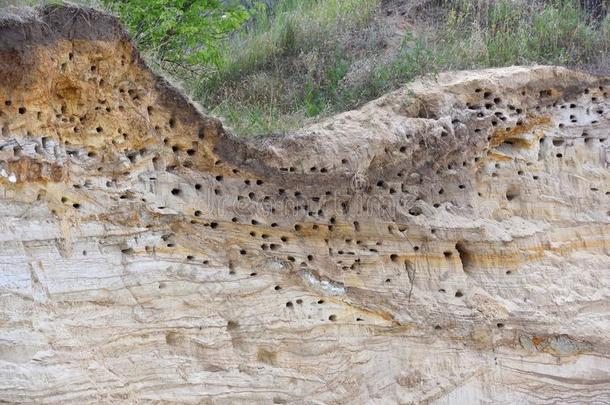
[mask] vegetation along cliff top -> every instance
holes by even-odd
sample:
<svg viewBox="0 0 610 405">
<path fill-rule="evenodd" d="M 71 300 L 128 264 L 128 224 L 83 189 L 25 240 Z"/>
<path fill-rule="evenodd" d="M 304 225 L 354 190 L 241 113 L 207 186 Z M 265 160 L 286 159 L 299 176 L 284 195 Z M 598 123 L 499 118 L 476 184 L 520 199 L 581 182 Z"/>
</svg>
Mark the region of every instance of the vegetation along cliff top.
<svg viewBox="0 0 610 405">
<path fill-rule="evenodd" d="M 166 0 L 78 0 L 77 3 L 98 8 L 116 14 L 129 29 L 139 49 L 150 65 L 177 83 L 211 115 L 219 116 L 239 136 L 261 136 L 286 133 L 325 116 L 355 108 L 422 75 L 433 76 L 443 71 L 520 65 L 551 64 L 604 73 L 608 72 L 610 49 L 610 19 L 606 3 L 601 0 L 240 0 L 187 1 Z M 4 1 L 8 5 L 37 5 L 40 1 Z"/>
</svg>

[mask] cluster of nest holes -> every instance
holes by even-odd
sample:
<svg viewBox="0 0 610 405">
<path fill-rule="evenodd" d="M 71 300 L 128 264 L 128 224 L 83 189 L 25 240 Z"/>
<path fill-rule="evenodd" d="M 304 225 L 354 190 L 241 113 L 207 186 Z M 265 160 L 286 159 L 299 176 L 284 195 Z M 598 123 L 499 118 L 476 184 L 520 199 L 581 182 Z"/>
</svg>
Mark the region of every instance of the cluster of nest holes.
<svg viewBox="0 0 610 405">
<path fill-rule="evenodd" d="M 71 201 L 68 197 L 64 196 L 62 196 L 60 200 L 62 204 L 69 205 L 73 207 L 75 209 L 79 209 L 81 208 L 81 204 L 77 202 Z"/>
<path fill-rule="evenodd" d="M 604 87 L 601 86 L 598 88 L 601 93 L 601 98 L 596 96 L 592 96 L 584 102 L 591 104 L 589 105 L 579 105 L 575 103 L 561 103 L 556 102 L 552 104 L 552 107 L 563 110 L 568 110 L 571 112 L 566 114 L 567 118 L 558 124 L 558 128 L 565 128 L 571 124 L 580 125 L 595 125 L 599 123 L 599 119 L 606 111 L 604 107 L 601 103 L 608 98 L 608 94 L 604 91 Z M 585 89 L 582 94 L 586 96 L 590 93 L 589 89 Z M 578 116 L 580 116 L 583 121 L 579 120 Z"/>
<path fill-rule="evenodd" d="M 526 113 L 523 107 L 504 102 L 501 97 L 496 96 L 491 90 L 476 89 L 475 94 L 481 102 L 467 104 L 468 110 L 473 112 L 476 118 L 467 120 L 469 129 L 475 133 L 494 131 L 501 129 L 508 131 L 524 124 Z M 402 181 L 406 179 L 411 180 L 411 174 L 398 170 L 395 174 L 395 180 L 379 179 L 366 192 L 378 194 L 380 189 L 390 195 L 401 196 L 407 194 L 411 196 L 414 192 L 418 199 L 429 203 L 437 209 L 447 202 L 460 203 L 460 199 L 454 192 L 469 189 L 467 182 L 457 184 L 456 190 L 452 190 L 448 193 L 445 186 L 431 193 L 426 189 L 418 187 L 411 181 Z M 446 169 L 438 168 L 436 174 L 442 174 L 443 170 L 454 170 L 459 167 L 475 166 L 480 156 L 475 156 L 471 160 L 452 161 L 446 164 Z M 525 140 L 513 137 L 505 140 L 504 144 L 520 148 L 528 146 Z M 553 90 L 542 90 L 538 95 L 542 102 L 554 95 Z M 416 216 L 423 214 L 422 207 L 414 206 L 409 209 L 409 214 Z M 512 201 L 520 194 L 514 190 L 508 190 L 506 196 L 507 200 Z M 398 147 L 398 152 L 405 153 L 410 151 L 411 145 L 402 145 Z M 294 172 L 298 171 L 296 167 L 284 167 L 279 170 L 286 172 Z M 302 198 L 302 194 L 299 190 L 293 194 L 283 189 L 281 194 L 294 195 Z M 327 172 L 315 166 L 310 166 L 309 172 Z M 453 126 L 464 125 L 461 119 L 453 119 Z M 421 175 L 418 180 L 419 185 L 425 184 L 425 180 Z M 316 217 L 316 209 L 310 209 L 308 214 Z M 448 131 L 442 131 L 440 138 L 449 136 Z M 560 151 L 555 155 L 559 158 L 564 157 Z M 497 177 L 498 173 L 494 172 L 491 177 Z M 318 201 L 321 196 L 316 196 L 314 201 Z M 341 163 L 347 163 L 347 159 L 343 159 Z M 535 181 L 540 177 L 533 175 Z M 363 205 L 362 209 L 366 211 L 367 207 Z M 270 196 L 263 196 L 263 201 Z M 248 198 L 257 196 L 249 194 Z M 521 95 L 527 95 L 524 90 Z M 478 127 L 470 128 L 473 124 Z M 345 193 L 350 194 L 349 188 Z M 487 141 L 491 141 L 490 135 Z"/>
<path fill-rule="evenodd" d="M 372 202 L 368 199 L 353 200 L 349 190 L 329 190 L 322 193 L 313 193 L 300 190 L 288 190 L 284 188 L 279 188 L 276 193 L 268 193 L 268 190 L 259 190 L 254 187 L 254 183 L 249 180 L 244 181 L 245 187 L 236 196 L 237 202 L 249 202 L 260 203 L 264 209 L 274 215 L 275 209 L 272 203 L 268 207 L 263 204 L 272 201 L 282 201 L 282 208 L 296 213 L 302 211 L 306 216 L 314 218 L 326 218 L 324 206 L 330 199 L 340 207 L 343 214 L 347 214 L 352 210 L 365 212 L 377 209 L 387 210 L 392 203 L 387 200 L 380 198 L 379 190 L 385 190 L 391 196 L 397 197 L 401 207 L 405 207 L 412 195 L 417 195 L 416 201 L 432 199 L 432 205 L 436 208 L 440 207 L 441 203 L 461 201 L 455 193 L 465 192 L 471 188 L 465 181 L 457 184 L 448 191 L 446 187 L 440 187 L 430 194 L 422 178 L 415 187 L 407 182 L 402 183 L 390 182 L 379 179 L 376 184 L 377 189 L 367 191 L 377 197 Z M 421 209 L 413 206 L 409 213 L 414 216 L 421 215 Z M 218 195 L 222 194 L 222 190 L 214 188 L 214 193 Z M 335 224 L 330 223 L 329 227 L 332 231 Z M 237 222 L 244 223 L 243 219 L 237 218 Z M 255 185 L 261 185 L 262 181 L 258 180 Z M 353 205 L 361 201 L 361 206 Z M 200 183 L 195 187 L 200 190 Z M 460 164 L 465 166 L 466 162 Z"/>
<path fill-rule="evenodd" d="M 502 126 L 502 123 L 508 123 L 508 121 L 515 121 L 515 126 L 521 126 L 525 117 L 523 108 L 509 104 L 505 104 L 501 98 L 493 95 L 492 91 L 477 89 L 474 92 L 481 95 L 481 103 L 467 103 L 467 109 L 475 114 L 476 120 L 473 121 L 481 126 L 469 129 L 478 134 L 491 123 L 491 127 Z M 298 168 L 295 166 L 279 167 L 279 171 L 291 173 L 297 172 L 301 173 L 328 173 L 329 169 L 325 167 L 319 167 L 314 165 L 307 168 Z M 386 153 L 401 153 L 405 154 L 413 151 L 415 147 L 413 143 L 409 143 L 402 145 L 397 145 L 395 149 L 386 148 Z M 448 164 L 448 171 L 461 165 L 466 167 L 469 163 L 465 161 L 455 161 Z M 457 127 L 464 124 L 461 119 L 455 118 L 452 121 L 455 131 Z M 449 133 L 446 129 L 439 132 L 439 139 L 443 139 L 449 137 Z M 419 145 L 420 149 L 426 149 L 430 147 L 427 143 L 428 141 L 422 139 Z M 342 166 L 347 165 L 349 161 L 347 158 L 343 158 L 339 167 L 340 170 L 344 170 Z M 388 186 L 388 191 L 391 193 L 398 191 L 394 188 Z M 397 177 L 403 177 L 406 173 L 398 171 Z M 507 131 L 513 129 L 505 125 L 503 125 Z M 410 135 L 405 137 L 409 140 L 413 137 Z"/>
<path fill-rule="evenodd" d="M 476 135 L 484 131 L 489 133 L 489 130 L 498 131 L 501 129 L 507 132 L 524 125 L 524 121 L 526 117 L 524 108 L 510 103 L 506 103 L 501 97 L 494 95 L 493 91 L 479 88 L 477 88 L 474 95 L 479 101 L 473 104 L 467 103 L 467 109 L 473 113 L 469 122 L 474 123 L 475 127 L 469 129 Z M 492 140 L 491 135 L 487 135 L 487 142 Z"/>
<path fill-rule="evenodd" d="M 304 210 L 308 216 L 321 218 L 325 217 L 325 213 L 320 204 L 324 197 L 335 195 L 335 190 L 328 190 L 324 194 L 307 198 L 302 191 L 296 190 L 289 192 L 283 189 L 278 189 L 278 195 L 292 196 L 299 201 L 293 206 L 293 211 Z M 412 185 L 408 182 L 392 184 L 380 179 L 377 183 L 377 187 L 387 190 L 388 194 L 410 194 L 413 190 Z M 199 147 L 198 143 L 194 142 L 187 147 L 180 143 L 169 144 L 169 138 L 165 138 L 165 142 L 172 150 L 173 154 L 191 157 L 198 153 Z M 247 199 L 260 202 L 267 202 L 277 196 L 263 193 L 259 194 L 254 190 L 248 190 L 247 195 L 237 195 L 238 200 Z M 126 151 L 126 156 L 130 162 L 135 163 L 138 157 L 146 154 L 148 150 L 144 148 L 138 151 Z M 451 200 L 448 198 L 440 199 L 436 197 L 432 197 L 437 200 L 431 203 L 436 209 L 444 203 Z M 447 164 L 447 169 L 451 170 L 454 166 L 466 166 L 470 163 L 464 161 Z M 264 182 L 260 180 L 251 181 L 245 179 L 244 184 L 247 186 L 260 185 Z M 341 203 L 343 212 L 347 213 L 350 198 L 346 198 Z M 421 215 L 421 208 L 414 207 L 408 211 L 413 216 Z M 309 171 L 318 171 L 325 174 L 328 169 L 312 166 Z M 222 195 L 222 187 L 218 186 L 213 189 L 215 195 Z M 179 196 L 183 193 L 178 187 L 171 191 L 173 195 Z M 461 183 L 457 185 L 456 190 L 465 190 L 468 185 Z M 167 125 L 171 128 L 175 128 L 175 120 L 170 118 Z M 437 192 L 437 196 L 447 195 L 444 188 L 440 188 Z M 97 158 L 96 152 L 91 151 L 86 155 L 90 158 Z M 403 176 L 408 177 L 402 172 L 398 172 L 395 176 L 399 179 Z M 103 126 L 97 126 L 95 132 L 104 132 Z M 201 183 L 196 183 L 194 187 L 198 191 L 202 189 Z M 149 105 L 147 112 L 152 115 L 155 109 Z M 427 196 L 418 191 L 420 193 L 419 200 L 425 200 Z M 370 207 L 363 205 L 362 210 L 367 211 Z M 406 147 L 402 146 L 399 151 L 406 152 Z M 222 182 L 222 176 L 216 178 L 217 182 Z M 127 94 L 135 95 L 136 91 L 130 92 L 128 89 Z M 126 138 L 127 134 L 119 130 L 122 136 Z M 342 159 L 342 164 L 347 164 L 347 159 Z M 200 132 L 199 138 L 203 138 L 204 132 Z M 333 230 L 334 225 L 330 224 L 328 229 Z M 419 184 L 423 183 L 424 179 L 420 177 Z M 171 165 L 165 168 L 170 169 L 176 167 Z M 185 160 L 186 166 L 192 165 Z M 400 200 L 400 204 L 404 206 L 404 202 Z M 494 98 L 493 102 L 500 102 Z M 287 171 L 294 171 L 294 168 L 290 169 Z M 104 103 L 105 99 L 99 102 Z M 240 221 L 236 217 L 235 221 Z"/>
<path fill-rule="evenodd" d="M 465 297 L 464 296 L 464 294 L 461 289 L 457 289 L 456 291 L 455 289 L 454 297 L 459 298 Z M 446 294 L 447 292 L 447 290 L 443 288 L 441 288 L 437 291 L 442 294 Z"/>
<path fill-rule="evenodd" d="M 599 122 L 599 117 L 606 113 L 605 107 L 601 104 L 602 100 L 607 100 L 608 94 L 603 87 L 598 87 L 601 96 L 586 96 L 592 93 L 590 89 L 581 90 L 581 96 L 585 97 L 584 105 L 573 102 L 562 102 L 556 101 L 546 104 L 547 109 L 567 110 L 570 112 L 562 113 L 565 117 L 565 121 L 559 124 L 559 128 L 567 128 L 570 123 L 577 130 L 583 126 L 593 126 Z M 539 140 L 540 146 L 538 154 L 538 161 L 544 160 L 547 153 L 558 160 L 566 158 L 566 152 L 578 142 L 578 136 L 566 137 L 556 135 L 551 137 L 542 136 Z M 509 137 L 502 142 L 503 152 L 529 148 L 529 143 L 524 139 Z M 598 142 L 603 143 L 608 139 L 603 136 L 591 137 L 587 131 L 583 131 L 581 137 L 586 145 L 594 145 Z M 506 190 L 506 199 L 511 202 L 520 196 L 518 185 L 513 184 Z M 554 95 L 552 90 L 545 90 L 540 93 L 541 105 L 544 105 L 544 99 L 548 99 Z M 519 168 L 517 172 L 518 176 L 526 176 L 526 168 Z M 528 176 L 534 180 L 540 180 L 540 173 L 535 173 Z M 491 177 L 498 177 L 498 171 L 493 171 Z M 593 192 L 599 191 L 598 187 L 589 188 Z M 491 98 L 491 93 L 484 93 L 484 97 Z M 543 107 L 539 105 L 535 109 L 539 112 Z M 527 162 L 525 166 L 532 166 L 533 162 Z M 500 169 L 500 164 L 496 164 L 496 168 Z"/>
<path fill-rule="evenodd" d="M 489 129 L 496 131 L 502 129 L 508 132 L 517 127 L 523 126 L 526 115 L 524 107 L 505 102 L 502 98 L 489 89 L 477 88 L 474 95 L 478 101 L 466 103 L 467 111 L 471 111 L 475 119 L 468 119 L 468 129 L 476 134 Z M 529 90 L 521 90 L 521 96 L 537 97 L 538 102 L 534 109 L 539 112 L 545 106 L 549 108 L 555 107 L 565 109 L 575 109 L 579 106 L 574 103 L 561 103 L 552 99 L 558 94 L 552 89 L 543 89 L 534 94 L 528 94 Z M 605 113 L 604 107 L 599 105 L 601 98 L 606 99 L 608 94 L 603 87 L 598 87 L 602 97 L 590 96 L 590 102 L 599 104 L 586 108 L 586 113 L 600 116 Z M 329 168 L 314 166 L 307 168 L 298 168 L 294 166 L 281 167 L 279 171 L 291 173 L 297 172 L 328 173 Z M 518 138 L 505 140 L 505 144 L 520 147 L 525 147 L 526 143 Z M 400 145 L 395 149 L 402 153 L 406 153 L 413 149 L 413 144 Z M 569 123 L 580 123 L 576 114 L 569 114 Z M 452 121 L 455 130 L 457 126 L 463 124 L 463 120 L 454 117 Z M 598 118 L 594 118 L 587 123 L 593 125 L 598 124 Z M 393 194 L 397 192 L 397 188 L 389 186 L 388 191 Z M 442 131 L 439 138 L 444 138 L 450 134 L 446 131 Z M 581 92 L 584 96 L 590 94 L 590 89 L 585 89 Z M 344 165 L 348 163 L 348 159 L 343 158 L 340 162 Z M 390 154 L 395 151 L 386 149 Z M 458 164 L 451 164 L 451 166 L 458 166 Z M 492 139 L 489 134 L 488 141 Z M 399 177 L 405 175 L 401 172 Z M 475 125 L 474 129 L 469 127 Z"/>
<path fill-rule="evenodd" d="M 296 306 L 300 306 L 304 305 L 304 300 L 299 298 L 294 301 L 287 301 L 284 306 L 289 309 L 295 309 Z M 338 321 L 338 316 L 335 314 L 331 314 L 327 317 L 328 321 L 334 322 Z M 325 300 L 321 298 L 313 302 L 313 304 L 321 305 L 325 304 Z M 281 286 L 277 285 L 273 288 L 277 291 L 281 290 Z M 364 320 L 363 318 L 357 316 L 356 321 L 360 322 Z"/>
<path fill-rule="evenodd" d="M 475 93 L 480 93 L 482 103 L 468 106 L 469 110 L 476 111 L 477 119 L 490 120 L 492 127 L 497 127 L 510 118 L 517 126 L 522 125 L 524 113 L 522 108 L 511 105 L 505 105 L 502 99 L 493 95 L 491 91 L 477 89 Z M 300 190 L 278 189 L 277 195 L 260 193 L 253 187 L 263 185 L 264 181 L 244 179 L 243 183 L 248 192 L 238 198 L 260 201 L 268 201 L 272 198 L 294 196 L 295 199 L 308 201 L 296 205 L 295 209 L 305 210 L 309 216 L 325 217 L 325 214 L 320 203 L 325 196 L 335 195 L 335 189 L 309 198 Z M 199 153 L 201 146 L 196 140 L 187 145 L 183 142 L 170 142 L 169 138 L 165 138 L 164 142 L 174 155 L 188 168 L 189 160 Z M 377 193 L 381 189 L 392 195 L 412 192 L 412 182 L 399 182 L 405 178 L 409 178 L 409 174 L 398 171 L 395 176 L 399 181 L 394 183 L 385 179 L 375 182 L 377 189 L 370 191 Z M 306 229 L 319 230 L 322 226 L 332 232 L 337 225 L 336 217 L 331 217 L 327 224 L 318 224 L 298 223 L 293 225 L 294 231 L 300 232 Z M 465 272 L 471 271 L 472 266 L 471 259 L 467 249 L 458 242 L 456 248 Z M 283 244 L 288 241 L 287 236 L 278 241 L 261 243 L 259 248 L 264 251 L 281 251 Z M 347 249 L 333 249 L 329 247 L 329 254 L 340 256 L 355 256 L 357 252 Z M 465 161 L 450 162 L 447 166 L 447 170 L 452 170 L 456 167 L 465 167 L 476 163 L 476 157 L 471 162 Z M 519 197 L 519 190 L 515 185 L 506 190 L 506 200 L 512 201 Z M 354 243 L 369 252 L 378 253 L 377 246 L 370 246 L 357 239 Z M 146 148 L 140 151 L 127 153 L 128 158 L 133 164 L 137 157 L 146 154 Z M 224 180 L 221 174 L 213 179 L 219 186 L 213 189 L 215 194 L 223 194 L 220 186 Z M 136 90 L 124 90 L 120 93 L 125 93 L 134 101 L 140 100 L 140 96 Z M 309 173 L 328 173 L 328 168 L 324 167 L 310 166 Z M 111 107 L 104 107 L 107 100 L 99 100 L 99 111 L 112 112 Z M 435 190 L 432 194 L 443 196 L 449 194 L 446 186 Z M 183 196 L 182 187 L 173 187 L 170 193 L 175 196 Z M 556 138 L 552 140 L 553 147 L 563 147 L 564 140 Z M 166 127 L 172 130 L 176 128 L 175 118 L 169 118 Z M 81 208 L 79 203 L 69 201 L 64 196 L 61 203 L 70 204 L 75 208 Z M 410 214 L 416 216 L 422 214 L 421 208 L 414 207 L 409 210 Z M 348 265 L 344 265 L 343 269 L 354 269 L 359 262 L 359 258 Z M 552 91 L 544 91 L 539 94 L 541 98 L 552 97 Z M 399 153 L 407 153 L 410 146 L 403 145 L 398 148 Z M 279 169 L 285 172 L 297 172 L 296 167 L 287 167 Z M 456 185 L 456 191 L 468 188 L 468 184 L 460 183 Z M 360 232 L 360 225 L 356 220 L 352 225 L 354 232 Z M 520 143 L 520 139 L 509 139 L 504 142 L 512 145 Z M 148 105 L 146 109 L 148 116 L 155 113 L 154 107 Z M 213 229 L 219 226 L 218 222 L 203 223 Z M 104 129 L 100 124 L 94 127 L 96 133 L 103 133 Z M 569 118 L 572 123 L 578 123 L 577 116 L 571 113 Z M 24 115 L 27 111 L 26 107 L 18 107 L 18 113 Z M 454 252 L 444 251 L 444 256 L 451 259 Z M 196 183 L 194 187 L 197 192 L 203 188 L 201 183 Z M 251 225 L 256 226 L 261 224 L 257 219 L 251 219 Z M 558 106 L 560 108 L 576 108 L 574 104 Z M 199 209 L 192 214 L 196 217 L 201 217 L 202 213 Z M 120 135 L 125 139 L 129 137 L 127 133 L 119 130 Z M 203 139 L 206 131 L 200 130 L 198 138 Z M 593 138 L 583 134 L 587 143 L 592 142 Z M 96 158 L 95 152 L 90 151 L 87 157 Z M 287 255 L 286 260 L 296 261 L 295 257 Z M 234 217 L 231 222 L 247 222 Z M 306 261 L 312 261 L 315 257 L 309 254 Z M 341 163 L 345 166 L 349 161 L 342 158 Z M 248 250 L 242 249 L 239 254 L 246 255 Z M 605 111 L 601 108 L 594 113 L 601 114 Z M 88 120 L 86 116 L 80 118 L 81 123 Z M 398 260 L 397 255 L 392 255 L 392 261 Z M 433 206 L 440 207 L 440 202 L 436 201 Z M 457 291 L 456 297 L 462 296 L 461 291 Z M 449 134 L 445 131 L 440 136 L 445 137 Z M 252 231 L 251 236 L 258 236 L 257 232 Z M 481 132 L 481 128 L 475 128 L 474 132 Z M 187 256 L 187 260 L 194 260 L 193 256 Z M 12 103 L 8 100 L 5 104 L 10 107 Z M 425 182 L 420 176 L 419 185 Z M 461 124 L 459 120 L 454 120 L 454 124 Z M 557 157 L 562 157 L 561 152 L 557 152 Z M 266 240 L 264 233 L 259 236 Z M 270 227 L 278 227 L 273 222 Z M 223 163 L 216 160 L 215 165 Z M 524 175 L 521 170 L 518 175 Z M 590 189 L 597 191 L 596 187 Z M 389 277 L 385 282 L 390 282 Z M 346 200 L 341 204 L 347 204 Z M 439 201 L 450 201 L 444 199 Z"/>
<path fill-rule="evenodd" d="M 80 136 L 103 135 L 111 140 L 112 144 L 123 150 L 129 161 L 134 163 L 139 156 L 143 156 L 146 150 L 134 151 L 128 151 L 122 146 L 125 140 L 132 138 L 119 128 L 116 134 L 110 132 L 104 123 L 108 120 L 116 121 L 113 115 L 117 111 L 122 112 L 134 109 L 138 110 L 147 94 L 144 90 L 128 84 L 120 84 L 113 89 L 117 92 L 116 102 L 101 97 L 93 102 L 92 111 L 82 114 L 71 111 L 66 103 L 55 108 L 54 115 L 57 124 L 64 128 L 70 128 L 73 133 Z M 185 158 L 180 158 L 178 163 L 186 167 L 192 167 L 193 163 L 190 159 L 202 149 L 196 140 L 187 146 L 185 142 L 180 142 L 169 145 L 173 154 L 185 154 Z M 101 86 L 105 84 L 98 65 L 90 64 L 88 70 L 87 80 L 96 81 Z M 8 108 L 14 108 L 18 114 L 25 114 L 29 112 L 25 106 L 14 107 L 13 100 L 5 100 L 4 105 Z M 163 129 L 173 134 L 177 128 L 175 117 L 170 117 Z M 140 115 L 151 117 L 157 113 L 153 105 L 143 105 L 142 110 L 146 111 Z M 68 53 L 60 69 L 65 70 L 74 57 L 74 53 Z M 205 138 L 205 128 L 200 128 L 195 138 L 200 140 Z M 153 131 L 151 126 L 150 133 L 141 136 L 149 136 L 160 133 L 161 127 L 155 126 Z M 36 111 L 36 118 L 41 121 L 46 121 L 42 111 Z M 122 56 L 120 61 L 124 64 L 127 60 L 127 56 Z M 64 141 L 65 145 L 71 145 L 69 138 Z M 169 164 L 166 170 L 178 165 Z M 162 116 L 155 116 L 155 121 L 159 121 Z M 92 158 L 97 157 L 90 152 L 88 156 Z M 222 161 L 215 161 L 215 165 L 220 165 Z M 72 157 L 76 157 L 77 153 L 72 153 Z M 82 110 L 82 102 L 78 107 Z M 100 166 L 97 171 L 101 171 Z M 104 114 L 110 114 L 105 117 Z"/>
<path fill-rule="evenodd" d="M 18 107 L 17 108 L 17 113 L 21 115 L 22 115 L 26 114 L 27 110 L 28 109 L 24 106 L 20 106 Z M 13 106 L 13 104 L 12 100 L 6 100 L 4 103 L 5 107 L 9 107 L 9 108 Z"/>
</svg>

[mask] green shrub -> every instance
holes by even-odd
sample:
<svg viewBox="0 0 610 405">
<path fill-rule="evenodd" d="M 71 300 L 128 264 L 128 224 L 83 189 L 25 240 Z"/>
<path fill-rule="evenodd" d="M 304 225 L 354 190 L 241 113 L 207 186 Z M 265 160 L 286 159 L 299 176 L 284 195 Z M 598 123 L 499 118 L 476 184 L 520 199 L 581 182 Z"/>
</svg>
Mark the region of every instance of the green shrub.
<svg viewBox="0 0 610 405">
<path fill-rule="evenodd" d="M 196 1 L 188 0 L 100 0 L 103 4 L 118 14 L 123 23 L 127 25 L 139 49 L 150 56 L 152 61 L 160 64 L 162 68 L 177 73 L 189 74 L 207 70 L 220 62 L 221 54 L 219 45 L 222 38 L 239 28 L 250 17 L 243 6 L 237 5 L 229 5 L 219 0 Z"/>
</svg>

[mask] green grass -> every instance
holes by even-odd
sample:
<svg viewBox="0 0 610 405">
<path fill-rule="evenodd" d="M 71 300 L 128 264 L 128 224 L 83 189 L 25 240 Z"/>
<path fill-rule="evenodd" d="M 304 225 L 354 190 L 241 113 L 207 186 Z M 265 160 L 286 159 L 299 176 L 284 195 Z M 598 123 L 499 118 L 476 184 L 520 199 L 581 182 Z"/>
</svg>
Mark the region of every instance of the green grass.
<svg viewBox="0 0 610 405">
<path fill-rule="evenodd" d="M 225 43 L 221 60 L 215 72 L 197 81 L 195 96 L 212 113 L 223 116 L 238 134 L 259 135 L 285 131 L 297 127 L 309 118 L 333 112 L 352 105 L 340 86 L 351 65 L 370 50 L 366 35 L 359 43 L 360 48 L 356 54 L 352 40 L 355 33 L 365 33 L 370 27 L 380 0 L 284 0 L 274 6 L 272 14 L 261 10 L 255 14 L 254 23 L 242 32 L 237 33 Z"/>
<path fill-rule="evenodd" d="M 228 41 L 224 50 L 225 54 L 220 67 L 220 73 L 229 77 L 233 75 L 247 73 L 264 66 L 278 57 L 295 54 L 313 47 L 323 47 L 328 46 L 328 37 L 339 33 L 346 28 L 353 29 L 366 25 L 379 1 L 375 0 L 329 0 L 321 1 L 285 0 L 277 2 L 273 8 L 273 14 L 260 10 L 254 14 L 255 22 L 251 28 L 238 33 Z"/>
<path fill-rule="evenodd" d="M 599 50 L 608 50 L 608 38 L 600 27 L 589 21 L 585 12 L 574 1 L 558 0 L 548 1 L 544 4 L 523 4 L 517 7 L 511 0 L 497 0 L 487 7 L 455 7 L 451 9 L 445 25 L 437 33 L 441 40 L 440 45 L 436 50 L 439 54 L 454 53 L 460 56 L 458 64 L 450 64 L 445 67 L 488 67 L 538 63 L 574 66 L 583 66 L 594 62 L 599 56 Z M 607 20 L 601 24 L 607 24 Z"/>
</svg>

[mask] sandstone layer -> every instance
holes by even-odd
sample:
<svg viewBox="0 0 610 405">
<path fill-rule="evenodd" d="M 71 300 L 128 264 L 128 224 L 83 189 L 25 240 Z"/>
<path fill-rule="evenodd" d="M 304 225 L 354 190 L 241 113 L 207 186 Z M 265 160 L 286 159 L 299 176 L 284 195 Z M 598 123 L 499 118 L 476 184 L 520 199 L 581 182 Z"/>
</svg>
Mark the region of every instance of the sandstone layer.
<svg viewBox="0 0 610 405">
<path fill-rule="evenodd" d="M 309 403 L 314 404 L 393 403 L 610 403 L 610 79 L 554 67 L 520 67 L 448 74 L 417 82 L 366 105 L 285 136 L 254 140 L 236 139 L 218 120 L 204 116 L 184 96 L 147 68 L 116 19 L 89 9 L 49 6 L 39 9 L 5 11 L 0 28 L 0 402 L 60 404 L 107 403 Z"/>
</svg>

